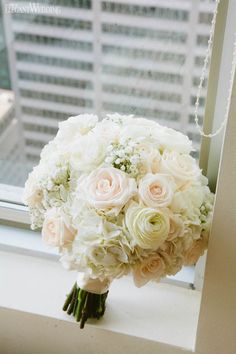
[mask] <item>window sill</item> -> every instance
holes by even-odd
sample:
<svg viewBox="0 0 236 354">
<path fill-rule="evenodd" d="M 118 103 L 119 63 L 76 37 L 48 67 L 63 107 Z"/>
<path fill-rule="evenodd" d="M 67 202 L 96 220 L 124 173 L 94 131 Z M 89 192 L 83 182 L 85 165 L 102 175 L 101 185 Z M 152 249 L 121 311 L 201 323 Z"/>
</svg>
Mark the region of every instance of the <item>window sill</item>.
<svg viewBox="0 0 236 354">
<path fill-rule="evenodd" d="M 60 257 L 55 249 L 50 248 L 46 248 L 43 244 L 41 238 L 41 233 L 27 229 L 14 227 L 5 225 L 0 225 L 0 250 L 2 250 L 32 256 L 54 260 L 58 261 Z M 166 278 L 161 282 L 169 283 L 183 287 L 191 288 L 194 283 L 194 279 L 195 273 L 194 267 L 184 267 L 177 275 Z"/>
<path fill-rule="evenodd" d="M 157 346 L 162 342 L 179 350 L 172 353 L 180 353 L 182 348 L 190 351 L 194 350 L 201 296 L 200 292 L 163 283 L 159 284 L 152 283 L 138 290 L 134 285 L 132 280 L 127 277 L 116 281 L 112 284 L 109 295 L 107 310 L 103 319 L 97 322 L 90 321 L 86 328 L 96 332 L 103 331 L 124 336 L 134 337 L 145 340 L 149 343 L 155 342 Z M 39 316 L 60 322 L 60 326 L 70 325 L 75 326 L 74 320 L 65 314 L 61 309 L 66 294 L 74 283 L 76 276 L 75 272 L 66 272 L 59 263 L 39 257 L 11 252 L 6 249 L 0 251 L 0 311 L 3 315 L 7 308 L 13 314 L 13 318 L 18 314 L 28 313 L 35 317 Z M 30 248 L 25 237 L 25 251 Z M 39 236 L 34 236 L 34 242 L 40 242 Z M 26 235 L 32 231 L 19 230 Z M 47 256 L 57 257 L 50 252 Z M 51 328 L 52 333 L 53 337 L 53 328 Z"/>
</svg>

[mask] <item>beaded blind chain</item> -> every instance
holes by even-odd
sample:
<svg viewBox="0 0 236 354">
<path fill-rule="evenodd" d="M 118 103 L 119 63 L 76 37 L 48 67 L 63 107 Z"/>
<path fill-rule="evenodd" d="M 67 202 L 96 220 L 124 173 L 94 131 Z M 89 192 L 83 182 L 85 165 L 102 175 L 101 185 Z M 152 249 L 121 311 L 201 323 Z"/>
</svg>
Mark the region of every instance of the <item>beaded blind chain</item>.
<svg viewBox="0 0 236 354">
<path fill-rule="evenodd" d="M 233 57 L 230 75 L 229 90 L 227 98 L 226 110 L 225 113 L 224 118 L 219 128 L 213 133 L 205 134 L 203 130 L 199 124 L 198 114 L 199 102 L 204 81 L 206 76 L 208 64 L 212 47 L 214 33 L 219 4 L 221 0 L 216 0 L 216 4 L 211 24 L 210 34 L 208 42 L 208 45 L 200 78 L 200 81 L 197 92 L 197 96 L 195 104 L 194 116 L 196 125 L 199 132 L 201 136 L 210 138 L 214 137 L 220 133 L 226 124 L 229 112 L 230 106 L 231 95 L 233 86 L 234 75 L 236 66 L 236 32 L 235 35 Z"/>
</svg>

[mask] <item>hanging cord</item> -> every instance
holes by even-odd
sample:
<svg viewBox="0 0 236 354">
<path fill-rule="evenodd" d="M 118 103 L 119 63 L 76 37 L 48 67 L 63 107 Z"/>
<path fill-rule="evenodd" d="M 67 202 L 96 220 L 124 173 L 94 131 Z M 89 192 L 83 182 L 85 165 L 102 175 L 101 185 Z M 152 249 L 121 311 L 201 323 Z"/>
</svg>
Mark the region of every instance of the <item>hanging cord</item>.
<svg viewBox="0 0 236 354">
<path fill-rule="evenodd" d="M 222 130 L 226 124 L 229 112 L 230 106 L 231 97 L 233 86 L 234 77 L 236 65 L 236 34 L 235 32 L 234 48 L 230 76 L 229 92 L 228 92 L 226 109 L 225 113 L 224 118 L 220 126 L 214 133 L 206 134 L 204 133 L 203 129 L 199 124 L 198 112 L 199 106 L 199 102 L 204 81 L 206 76 L 208 64 L 211 52 L 214 34 L 217 14 L 218 12 L 218 7 L 221 0 L 216 0 L 216 4 L 211 24 L 210 34 L 208 42 L 208 45 L 200 78 L 200 82 L 198 87 L 194 113 L 194 119 L 198 130 L 201 136 L 211 138 L 217 136 Z"/>
</svg>

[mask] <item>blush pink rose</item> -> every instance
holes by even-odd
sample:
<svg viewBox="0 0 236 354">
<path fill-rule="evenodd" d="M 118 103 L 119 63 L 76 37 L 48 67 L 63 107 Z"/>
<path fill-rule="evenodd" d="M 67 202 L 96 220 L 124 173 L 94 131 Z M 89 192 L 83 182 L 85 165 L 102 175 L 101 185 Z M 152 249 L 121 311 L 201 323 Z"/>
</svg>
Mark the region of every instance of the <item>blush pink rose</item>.
<svg viewBox="0 0 236 354">
<path fill-rule="evenodd" d="M 148 174 L 140 180 L 139 185 L 139 194 L 142 200 L 147 206 L 155 208 L 164 207 L 169 206 L 172 200 L 175 188 L 172 177 L 166 174 Z"/>
<path fill-rule="evenodd" d="M 162 276 L 164 275 L 165 269 L 165 264 L 162 258 L 156 253 L 144 260 L 139 264 L 135 266 L 133 272 L 133 276 L 134 282 L 137 287 L 141 287 L 151 280 L 159 281 Z"/>
<path fill-rule="evenodd" d="M 77 231 L 68 225 L 67 225 L 62 215 L 58 209 L 54 208 L 52 209 L 51 209 L 46 213 L 45 218 L 42 229 L 42 237 L 45 244 L 52 247 L 60 247 L 67 246 L 73 242 L 76 232 Z"/>
<path fill-rule="evenodd" d="M 207 247 L 207 241 L 204 239 L 200 239 L 198 240 L 193 242 L 191 246 L 187 251 L 185 254 L 184 263 L 186 265 L 194 265 L 203 254 Z"/>
<path fill-rule="evenodd" d="M 88 177 L 84 178 L 79 187 L 79 193 L 81 192 L 82 197 L 88 204 L 96 209 L 108 214 L 113 214 L 117 215 L 125 204 L 136 194 L 137 190 L 135 179 L 127 177 L 129 176 L 118 169 L 111 167 L 103 167 L 105 168 L 100 168 L 92 172 Z"/>
</svg>

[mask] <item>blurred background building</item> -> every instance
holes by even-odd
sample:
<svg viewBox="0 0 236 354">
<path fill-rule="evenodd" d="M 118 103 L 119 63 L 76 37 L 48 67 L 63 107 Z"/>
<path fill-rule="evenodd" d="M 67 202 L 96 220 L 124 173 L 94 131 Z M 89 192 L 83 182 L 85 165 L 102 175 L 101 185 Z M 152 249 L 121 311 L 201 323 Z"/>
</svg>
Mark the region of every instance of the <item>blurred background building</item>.
<svg viewBox="0 0 236 354">
<path fill-rule="evenodd" d="M 23 185 L 25 178 L 25 168 L 22 157 L 24 153 L 21 142 L 21 139 L 19 139 L 19 122 L 16 118 L 15 113 L 15 107 L 14 94 L 12 91 L 0 89 L 0 183 L 15 185 Z"/>
<path fill-rule="evenodd" d="M 3 23 L 3 8 L 1 5 L 1 0 L 0 2 L 0 88 L 6 89 L 10 89 L 10 77 L 8 64 L 8 60 L 7 49 L 5 39 L 5 31 Z"/>
<path fill-rule="evenodd" d="M 101 116 L 108 112 L 128 113 L 149 118 L 184 132 L 194 141 L 195 147 L 199 149 L 200 137 L 194 124 L 194 106 L 200 74 L 208 41 L 209 31 L 215 1 L 207 0 L 111 0 L 107 1 L 97 0 L 69 0 L 37 1 L 33 8 L 32 2 L 14 1 L 15 8 L 6 7 L 9 2 L 2 0 L 4 23 L 12 85 L 15 96 L 15 110 L 17 119 L 20 124 L 19 136 L 25 159 L 25 173 L 37 163 L 42 146 L 55 136 L 59 122 L 69 116 L 87 112 L 95 112 Z M 206 90 L 204 87 L 200 103 L 200 118 L 203 118 Z M 7 73 L 5 64 L 1 62 L 1 69 Z"/>
</svg>

